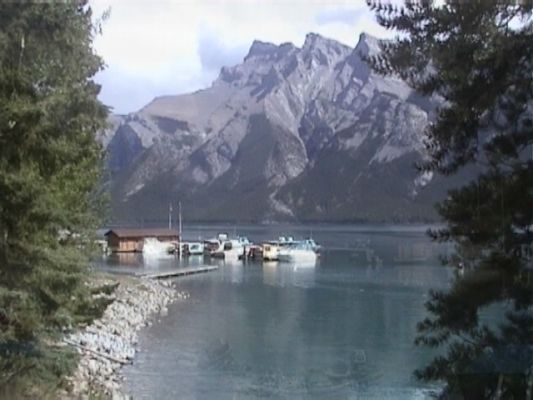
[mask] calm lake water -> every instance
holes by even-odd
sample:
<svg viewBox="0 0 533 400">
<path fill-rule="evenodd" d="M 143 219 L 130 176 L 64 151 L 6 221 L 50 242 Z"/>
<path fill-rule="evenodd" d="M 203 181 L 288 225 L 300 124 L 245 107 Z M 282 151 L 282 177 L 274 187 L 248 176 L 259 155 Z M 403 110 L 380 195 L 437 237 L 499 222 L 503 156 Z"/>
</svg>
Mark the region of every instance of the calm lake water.
<svg viewBox="0 0 533 400">
<path fill-rule="evenodd" d="M 175 281 L 177 289 L 188 291 L 192 297 L 169 306 L 169 314 L 140 333 L 139 350 L 133 365 L 124 368 L 125 388 L 137 399 L 417 399 L 428 398 L 430 387 L 413 379 L 413 370 L 426 364 L 432 357 L 430 350 L 413 346 L 417 323 L 426 315 L 424 307 L 428 289 L 446 287 L 453 273 L 440 265 L 439 259 L 448 249 L 431 243 L 424 234 L 426 226 L 275 226 L 266 227 L 186 226 L 184 230 L 186 239 L 206 238 L 223 231 L 245 235 L 256 242 L 288 234 L 297 238 L 312 235 L 324 248 L 321 258 L 315 266 L 278 263 L 218 263 L 220 269 L 214 272 L 180 278 Z M 105 269 L 125 273 L 173 269 L 186 265 L 212 263 L 207 259 L 145 259 L 137 254 L 111 257 L 104 262 Z"/>
</svg>

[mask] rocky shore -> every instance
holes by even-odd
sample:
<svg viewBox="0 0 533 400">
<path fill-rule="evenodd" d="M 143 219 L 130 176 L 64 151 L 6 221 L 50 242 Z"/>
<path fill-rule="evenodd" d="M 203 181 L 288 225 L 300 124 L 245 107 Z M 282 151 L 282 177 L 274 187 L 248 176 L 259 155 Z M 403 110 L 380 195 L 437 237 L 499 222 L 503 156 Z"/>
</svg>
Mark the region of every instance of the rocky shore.
<svg viewBox="0 0 533 400">
<path fill-rule="evenodd" d="M 74 347 L 81 354 L 77 369 L 69 379 L 71 386 L 71 391 L 64 397 L 69 398 L 83 399 L 91 397 L 96 393 L 105 398 L 120 399 L 130 398 L 121 391 L 121 383 L 120 368 L 124 365 L 132 362 L 134 357 L 138 331 L 143 327 L 151 324 L 153 318 L 167 312 L 167 307 L 171 302 L 189 297 L 187 293 L 177 291 L 170 281 L 155 281 L 146 279 L 129 277 L 118 277 L 110 280 L 110 283 L 118 282 L 118 287 L 108 297 L 111 302 L 101 317 L 83 330 L 70 335 L 63 339 L 65 343 Z"/>
</svg>

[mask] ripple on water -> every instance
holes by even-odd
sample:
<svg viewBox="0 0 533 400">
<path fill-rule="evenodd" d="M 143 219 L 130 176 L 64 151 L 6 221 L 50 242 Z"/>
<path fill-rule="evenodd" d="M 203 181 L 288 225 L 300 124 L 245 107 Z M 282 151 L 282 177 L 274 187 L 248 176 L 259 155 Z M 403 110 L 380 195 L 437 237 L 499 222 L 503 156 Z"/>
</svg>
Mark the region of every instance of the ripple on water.
<svg viewBox="0 0 533 400">
<path fill-rule="evenodd" d="M 218 272 L 176 280 L 177 287 L 192 294 L 189 300 L 169 307 L 168 315 L 161 322 L 139 333 L 141 350 L 133 364 L 124 369 L 128 388 L 137 399 L 253 399 L 258 398 L 293 399 L 423 399 L 429 397 L 429 388 L 413 380 L 413 370 L 427 363 L 432 356 L 427 350 L 413 346 L 417 322 L 425 316 L 424 304 L 428 288 L 446 286 L 450 273 L 434 264 L 393 264 L 400 241 L 402 249 L 412 241 L 421 242 L 423 235 L 390 235 L 373 232 L 370 245 L 384 262 L 379 267 L 356 264 L 347 251 L 328 252 L 315 268 L 300 269 L 281 264 L 222 265 Z M 349 244 L 362 234 L 342 231 L 342 239 Z"/>
</svg>

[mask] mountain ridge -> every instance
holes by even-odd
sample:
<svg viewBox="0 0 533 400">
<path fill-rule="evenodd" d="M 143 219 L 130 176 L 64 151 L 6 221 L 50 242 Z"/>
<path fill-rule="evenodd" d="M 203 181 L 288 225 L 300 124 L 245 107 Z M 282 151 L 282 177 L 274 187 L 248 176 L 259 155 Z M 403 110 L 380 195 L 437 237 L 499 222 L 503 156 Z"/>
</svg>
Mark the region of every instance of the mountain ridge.
<svg viewBox="0 0 533 400">
<path fill-rule="evenodd" d="M 112 128 L 98 136 L 107 149 L 114 217 L 118 220 L 135 219 L 139 214 L 149 218 L 165 215 L 169 202 L 181 201 L 191 220 L 283 221 L 416 220 L 424 221 L 436 219 L 432 203 L 442 191 L 442 179 L 427 175 L 422 177 L 412 165 L 424 159 L 423 133 L 438 102 L 418 95 L 404 82 L 397 78 L 376 75 L 364 61 L 364 57 L 379 52 L 379 39 L 362 33 L 355 48 L 310 32 L 301 48 L 287 42 L 279 45 L 255 40 L 241 64 L 221 68 L 219 76 L 210 87 L 186 94 L 156 97 L 137 112 L 111 118 Z"/>
</svg>

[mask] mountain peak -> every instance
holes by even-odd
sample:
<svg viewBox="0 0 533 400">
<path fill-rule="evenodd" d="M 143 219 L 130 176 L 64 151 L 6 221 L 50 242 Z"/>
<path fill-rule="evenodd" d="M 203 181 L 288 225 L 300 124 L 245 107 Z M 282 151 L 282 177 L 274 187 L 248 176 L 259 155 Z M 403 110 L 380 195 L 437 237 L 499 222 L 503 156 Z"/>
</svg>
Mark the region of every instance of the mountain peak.
<svg viewBox="0 0 533 400">
<path fill-rule="evenodd" d="M 317 47 L 322 45 L 327 46 L 340 46 L 341 44 L 335 40 L 327 38 L 316 33 L 307 33 L 302 49 L 309 49 Z"/>
<path fill-rule="evenodd" d="M 304 43 L 304 47 L 316 44 L 318 42 L 328 40 L 322 36 L 321 35 L 316 33 L 311 32 L 307 34 L 306 35 L 305 41 Z"/>
<path fill-rule="evenodd" d="M 362 33 L 356 49 L 312 32 L 306 36 L 304 45 L 297 47 L 289 43 L 276 44 L 254 41 L 244 62 L 223 69 L 211 87 L 194 93 L 158 98 L 140 112 L 116 120 L 113 126 L 114 133 L 104 132 L 98 139 L 107 145 L 115 218 L 130 222 L 141 213 L 148 219 L 158 219 L 167 212 L 168 200 L 179 198 L 188 211 L 189 219 L 254 221 L 289 217 L 305 220 L 326 220 L 331 221 L 422 217 L 424 201 L 433 197 L 432 187 L 439 188 L 438 184 L 422 182 L 414 170 L 403 168 L 425 158 L 421 133 L 430 121 L 433 103 L 420 96 L 415 97 L 411 88 L 398 77 L 375 75 L 360 54 L 379 50 L 379 40 Z M 415 198 L 422 185 L 426 194 Z M 383 185 L 387 186 L 387 196 L 383 197 Z"/>
<path fill-rule="evenodd" d="M 380 44 L 381 40 L 367 33 L 363 32 L 359 35 L 359 40 L 354 50 L 356 53 L 364 55 L 364 56 L 373 55 L 380 52 Z"/>
<path fill-rule="evenodd" d="M 258 40 L 254 40 L 251 46 L 247 56 L 246 55 L 245 60 L 251 57 L 256 56 L 261 56 L 273 54 L 279 48 L 275 44 Z"/>
</svg>

